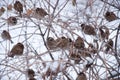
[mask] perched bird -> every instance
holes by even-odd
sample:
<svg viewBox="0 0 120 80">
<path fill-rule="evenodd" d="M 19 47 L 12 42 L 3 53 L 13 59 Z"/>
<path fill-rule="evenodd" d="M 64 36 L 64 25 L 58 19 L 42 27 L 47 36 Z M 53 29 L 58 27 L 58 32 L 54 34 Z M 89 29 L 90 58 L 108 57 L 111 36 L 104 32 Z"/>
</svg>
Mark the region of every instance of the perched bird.
<svg viewBox="0 0 120 80">
<path fill-rule="evenodd" d="M 79 73 L 77 78 L 75 79 L 78 80 L 87 80 L 87 79 L 86 75 L 82 72 L 80 73 Z"/>
<path fill-rule="evenodd" d="M 94 29 L 91 25 L 81 24 L 82 31 L 86 34 L 89 35 L 96 35 L 95 28 Z"/>
<path fill-rule="evenodd" d="M 104 16 L 106 20 L 110 22 L 111 21 L 113 21 L 119 18 L 112 12 L 107 11 Z"/>
<path fill-rule="evenodd" d="M 20 1 L 16 1 L 14 4 L 14 8 L 18 13 L 19 11 L 19 14 L 22 18 L 23 7 L 22 3 Z"/>
<path fill-rule="evenodd" d="M 0 10 L 0 16 L 5 12 L 5 8 L 3 7 L 1 7 Z"/>
<path fill-rule="evenodd" d="M 1 34 L 1 36 L 3 40 L 7 40 L 11 41 L 12 44 L 14 42 L 11 40 L 11 36 L 8 31 L 4 30 L 3 31 Z"/>
<path fill-rule="evenodd" d="M 17 20 L 16 17 L 11 16 L 11 18 L 10 16 L 7 20 L 7 23 L 10 25 L 16 25 L 17 24 Z"/>
<path fill-rule="evenodd" d="M 16 55 L 22 55 L 24 50 L 24 45 L 21 43 L 16 43 L 18 44 L 14 45 L 10 52 L 11 53 L 7 56 L 11 57 L 14 57 Z"/>
<path fill-rule="evenodd" d="M 49 49 L 56 49 L 56 42 L 52 37 L 48 37 L 46 43 Z"/>
<path fill-rule="evenodd" d="M 107 52 L 111 49 L 113 48 L 113 40 L 112 39 L 108 39 L 110 40 L 106 43 L 105 47 L 106 46 L 105 52 L 106 51 Z"/>
<path fill-rule="evenodd" d="M 67 49 L 69 46 L 69 42 L 71 40 L 63 36 L 60 38 L 56 39 L 57 44 L 57 48 L 58 47 L 62 49 Z"/>
<path fill-rule="evenodd" d="M 42 19 L 43 18 L 47 15 L 49 14 L 42 8 L 36 8 L 33 13 L 33 17 L 38 19 Z"/>
<path fill-rule="evenodd" d="M 34 70 L 30 69 L 28 69 L 27 72 L 28 77 L 31 78 L 35 76 L 35 74 Z"/>
<path fill-rule="evenodd" d="M 85 46 L 84 41 L 80 36 L 78 37 L 77 38 L 74 43 L 74 47 L 77 49 L 84 49 Z"/>
</svg>

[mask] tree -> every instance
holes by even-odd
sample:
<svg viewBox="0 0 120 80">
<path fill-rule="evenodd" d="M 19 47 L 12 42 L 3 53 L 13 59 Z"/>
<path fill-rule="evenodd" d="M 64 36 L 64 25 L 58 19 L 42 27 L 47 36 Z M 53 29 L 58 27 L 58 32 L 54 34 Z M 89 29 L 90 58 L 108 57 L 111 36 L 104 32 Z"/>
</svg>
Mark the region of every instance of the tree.
<svg viewBox="0 0 120 80">
<path fill-rule="evenodd" d="M 83 0 L 85 1 L 77 0 L 19 0 L 19 3 L 15 0 L 8 1 L 8 0 L 1 1 L 0 16 L 1 16 L 0 20 L 1 22 L 0 26 L 1 34 L 4 30 L 8 31 L 11 37 L 10 39 L 5 37 L 7 35 L 2 35 L 6 38 L 0 39 L 1 43 L 0 50 L 1 50 L 0 57 L 0 79 L 3 80 L 28 80 L 26 79 L 33 80 L 80 80 L 81 76 L 88 80 L 115 80 L 119 79 L 119 65 L 120 61 L 119 55 L 120 51 L 119 40 L 119 28 L 120 30 L 119 17 L 120 4 L 119 0 Z M 13 52 L 14 47 L 18 44 L 22 44 L 22 50 L 21 46 Z M 11 40 L 15 43 L 11 43 L 10 41 Z"/>
</svg>

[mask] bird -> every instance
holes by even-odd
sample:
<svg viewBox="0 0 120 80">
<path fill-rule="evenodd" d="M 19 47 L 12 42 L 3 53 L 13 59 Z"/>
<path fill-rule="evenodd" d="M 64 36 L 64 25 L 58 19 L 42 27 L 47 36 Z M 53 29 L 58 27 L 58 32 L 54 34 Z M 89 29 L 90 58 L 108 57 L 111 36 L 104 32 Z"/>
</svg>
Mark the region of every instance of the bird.
<svg viewBox="0 0 120 80">
<path fill-rule="evenodd" d="M 7 19 L 7 23 L 10 25 L 16 25 L 17 23 L 17 18 L 12 16 L 11 16 Z"/>
<path fill-rule="evenodd" d="M 33 69 L 27 69 L 27 74 L 29 78 L 31 78 L 35 76 L 35 73 Z"/>
<path fill-rule="evenodd" d="M 113 48 L 113 44 L 114 44 L 112 39 L 109 39 L 107 43 L 105 44 L 106 48 L 105 51 L 107 52 L 111 49 Z"/>
<path fill-rule="evenodd" d="M 19 14 L 22 18 L 23 7 L 22 3 L 20 1 L 16 1 L 14 4 L 14 8 L 18 13 L 19 11 Z"/>
<path fill-rule="evenodd" d="M 94 35 L 92 36 L 96 35 L 95 28 L 90 25 L 82 24 L 81 25 L 82 30 L 85 34 L 90 35 Z"/>
<path fill-rule="evenodd" d="M 82 38 L 79 36 L 78 36 L 74 43 L 74 47 L 77 49 L 84 49 L 85 46 L 83 38 Z"/>
<path fill-rule="evenodd" d="M 115 20 L 119 18 L 113 13 L 115 12 L 111 12 L 107 11 L 104 16 L 106 20 L 110 22 L 110 21 L 114 21 Z"/>
<path fill-rule="evenodd" d="M 87 79 L 86 75 L 82 72 L 80 72 L 77 77 L 76 80 L 87 80 Z"/>
<path fill-rule="evenodd" d="M 62 49 L 68 49 L 69 45 L 69 43 L 71 40 L 63 36 L 61 37 L 56 39 L 57 44 L 56 42 L 57 47 L 61 48 Z"/>
<path fill-rule="evenodd" d="M 43 18 L 47 15 L 49 14 L 42 8 L 37 7 L 33 12 L 33 17 L 38 19 L 42 19 Z"/>
<path fill-rule="evenodd" d="M 7 56 L 12 57 L 16 56 L 14 55 L 19 55 L 19 56 L 23 54 L 24 49 L 24 45 L 21 43 L 19 42 L 15 45 L 14 45 L 10 52 L 11 53 Z"/>
<path fill-rule="evenodd" d="M 5 12 L 5 8 L 3 7 L 1 7 L 0 10 L 0 15 L 1 17 L 4 12 Z"/>
<path fill-rule="evenodd" d="M 55 49 L 56 49 L 56 40 L 55 42 L 54 38 L 50 37 L 48 37 L 46 43 L 47 45 L 50 50 Z"/>
<path fill-rule="evenodd" d="M 5 30 L 3 30 L 1 34 L 2 39 L 4 40 L 8 40 L 12 43 L 14 42 L 11 40 L 11 36 L 9 32 Z"/>
</svg>

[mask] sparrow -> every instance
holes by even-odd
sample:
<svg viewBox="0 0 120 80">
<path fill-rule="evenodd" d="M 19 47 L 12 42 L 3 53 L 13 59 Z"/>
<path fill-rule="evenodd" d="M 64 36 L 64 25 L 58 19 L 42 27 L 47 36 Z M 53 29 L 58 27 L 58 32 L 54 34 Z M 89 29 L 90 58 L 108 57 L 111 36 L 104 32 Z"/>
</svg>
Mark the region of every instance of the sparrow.
<svg viewBox="0 0 120 80">
<path fill-rule="evenodd" d="M 30 69 L 28 69 L 27 72 L 28 77 L 31 78 L 35 76 L 35 74 L 34 70 Z"/>
<path fill-rule="evenodd" d="M 107 11 L 104 16 L 106 20 L 110 22 L 111 21 L 113 21 L 119 18 L 112 12 Z"/>
<path fill-rule="evenodd" d="M 96 35 L 95 28 L 94 29 L 91 25 L 81 24 L 82 31 L 86 34 L 89 35 Z"/>
<path fill-rule="evenodd" d="M 49 49 L 52 50 L 52 49 L 56 49 L 56 42 L 52 37 L 48 37 L 46 43 Z"/>
<path fill-rule="evenodd" d="M 16 56 L 14 55 L 19 55 L 19 56 L 23 54 L 24 49 L 24 45 L 21 43 L 16 43 L 18 44 L 14 45 L 10 52 L 11 53 L 7 56 L 12 57 Z"/>
<path fill-rule="evenodd" d="M 20 1 L 16 1 L 14 4 L 14 8 L 18 13 L 19 11 L 19 15 L 22 16 L 22 14 L 21 14 L 23 11 L 23 6 L 21 2 Z"/>
<path fill-rule="evenodd" d="M 87 79 L 86 75 L 82 72 L 80 73 L 79 73 L 76 79 L 77 80 L 87 80 Z"/>
<path fill-rule="evenodd" d="M 113 44 L 114 44 L 112 39 L 108 39 L 110 40 L 106 43 L 105 47 L 106 46 L 105 52 L 106 51 L 107 52 L 111 49 L 113 48 Z"/>
<path fill-rule="evenodd" d="M 41 19 L 45 17 L 45 16 L 49 14 L 42 8 L 36 8 L 33 13 L 33 17 L 36 18 Z"/>
<path fill-rule="evenodd" d="M 7 19 L 7 23 L 10 25 L 16 25 L 17 24 L 17 20 L 16 17 L 11 16 Z"/>
<path fill-rule="evenodd" d="M 70 44 L 71 43 L 68 43 L 72 41 L 70 39 L 63 36 L 60 38 L 56 39 L 57 45 L 56 43 L 57 47 L 58 47 L 62 49 L 68 49 Z"/>
<path fill-rule="evenodd" d="M 0 10 L 0 15 L 1 17 L 4 12 L 5 12 L 5 8 L 3 7 L 1 7 Z"/>
<path fill-rule="evenodd" d="M 11 36 L 8 31 L 4 30 L 3 31 L 1 34 L 1 36 L 3 40 L 7 40 L 11 41 L 12 44 L 14 42 L 11 40 Z"/>
<path fill-rule="evenodd" d="M 77 49 L 84 49 L 85 46 L 84 41 L 80 36 L 78 37 L 77 38 L 74 43 L 74 47 Z"/>
</svg>

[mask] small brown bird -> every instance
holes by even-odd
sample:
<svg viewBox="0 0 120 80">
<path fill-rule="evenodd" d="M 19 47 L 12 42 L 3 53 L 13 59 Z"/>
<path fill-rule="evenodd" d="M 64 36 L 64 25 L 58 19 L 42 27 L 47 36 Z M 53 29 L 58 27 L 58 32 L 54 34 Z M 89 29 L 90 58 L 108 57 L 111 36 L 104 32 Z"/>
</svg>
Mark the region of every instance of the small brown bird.
<svg viewBox="0 0 120 80">
<path fill-rule="evenodd" d="M 80 73 L 79 73 L 77 78 L 75 79 L 78 80 L 87 80 L 87 79 L 86 75 L 82 72 Z"/>
<path fill-rule="evenodd" d="M 56 42 L 52 37 L 48 37 L 46 43 L 47 45 L 50 50 L 58 48 L 56 46 Z"/>
<path fill-rule="evenodd" d="M 14 42 L 11 40 L 11 36 L 8 31 L 4 30 L 3 31 L 1 34 L 1 36 L 3 40 L 7 40 L 11 41 L 12 44 Z"/>
<path fill-rule="evenodd" d="M 33 13 L 33 17 L 38 19 L 42 19 L 43 18 L 47 15 L 49 14 L 42 8 L 36 8 Z"/>
<path fill-rule="evenodd" d="M 5 12 L 5 8 L 3 7 L 1 7 L 0 10 L 0 16 Z"/>
<path fill-rule="evenodd" d="M 16 25 L 17 24 L 17 20 L 16 17 L 11 16 L 11 18 L 10 16 L 7 20 L 7 23 L 10 25 Z"/>
<path fill-rule="evenodd" d="M 24 45 L 21 43 L 16 43 L 18 44 L 14 45 L 10 52 L 11 53 L 7 56 L 11 57 L 14 57 L 16 55 L 22 55 L 24 50 Z"/>
<path fill-rule="evenodd" d="M 35 74 L 34 70 L 30 69 L 28 69 L 27 72 L 28 77 L 31 78 L 35 76 Z"/>
<path fill-rule="evenodd" d="M 56 39 L 57 44 L 57 48 L 58 47 L 62 49 L 67 49 L 69 45 L 69 39 L 63 36 L 60 38 Z"/>
<path fill-rule="evenodd" d="M 111 21 L 113 21 L 119 18 L 112 12 L 107 11 L 104 16 L 106 20 L 110 22 Z"/>
<path fill-rule="evenodd" d="M 84 49 L 85 45 L 83 40 L 80 36 L 78 37 L 77 38 L 74 43 L 74 47 L 77 49 Z"/>
<path fill-rule="evenodd" d="M 110 40 L 106 43 L 105 47 L 106 45 L 106 50 L 105 51 L 107 52 L 111 49 L 113 48 L 113 40 L 112 39 L 108 39 Z"/>
<path fill-rule="evenodd" d="M 14 4 L 14 8 L 18 13 L 19 11 L 19 14 L 22 18 L 23 7 L 22 3 L 20 1 L 16 1 Z"/>
<path fill-rule="evenodd" d="M 91 25 L 81 24 L 82 31 L 86 34 L 89 35 L 96 35 L 95 28 L 94 29 Z"/>
</svg>

